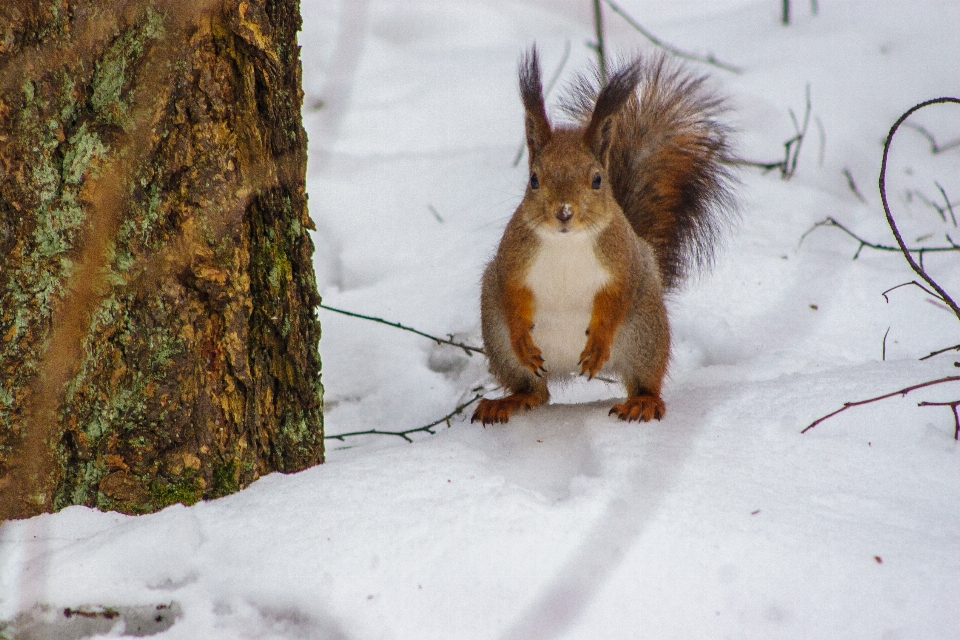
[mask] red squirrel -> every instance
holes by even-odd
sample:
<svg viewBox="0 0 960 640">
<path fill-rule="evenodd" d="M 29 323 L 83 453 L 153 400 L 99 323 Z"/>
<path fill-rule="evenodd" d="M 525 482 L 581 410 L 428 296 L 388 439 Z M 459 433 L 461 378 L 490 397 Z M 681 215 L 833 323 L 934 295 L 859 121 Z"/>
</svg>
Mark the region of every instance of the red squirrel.
<svg viewBox="0 0 960 640">
<path fill-rule="evenodd" d="M 579 373 L 591 378 L 603 370 L 618 376 L 629 396 L 609 411 L 624 421 L 660 419 L 666 414 L 660 390 L 669 359 L 670 333 L 664 298 L 691 270 L 710 264 L 721 228 L 736 215 L 729 128 L 718 120 L 726 109 L 724 101 L 706 87 L 705 79 L 666 61 L 664 57 L 637 58 L 612 73 L 606 83 L 580 76 L 562 107 L 575 124 L 553 126 L 546 115 L 537 50 L 533 48 L 520 59 L 519 76 L 529 162 L 529 179 L 523 199 L 507 225 L 497 252 L 483 274 L 481 298 L 482 335 L 491 373 L 508 393 L 500 399 L 481 399 L 471 419 L 486 424 L 505 423 L 516 410 L 533 408 L 549 401 L 548 381 Z"/>
</svg>

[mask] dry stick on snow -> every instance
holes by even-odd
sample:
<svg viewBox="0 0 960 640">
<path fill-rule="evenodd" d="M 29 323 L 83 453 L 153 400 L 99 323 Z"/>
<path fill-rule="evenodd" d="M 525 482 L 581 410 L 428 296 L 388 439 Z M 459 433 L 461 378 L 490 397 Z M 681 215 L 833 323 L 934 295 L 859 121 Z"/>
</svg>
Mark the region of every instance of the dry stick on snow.
<svg viewBox="0 0 960 640">
<path fill-rule="evenodd" d="M 960 351 L 960 344 L 948 347 L 934 351 L 923 357 L 919 358 L 920 361 L 925 360 L 940 354 L 945 353 L 951 351 Z"/>
<path fill-rule="evenodd" d="M 946 377 L 914 385 L 889 393 L 879 396 L 863 400 L 852 402 L 846 402 L 841 408 L 830 413 L 818 419 L 803 429 L 800 433 L 804 434 L 826 420 L 850 408 L 855 407 L 897 396 L 898 395 L 905 396 L 912 391 L 922 388 L 955 381 L 960 381 L 960 376 L 948 376 Z M 957 417 L 957 411 L 956 406 L 960 401 L 949 403 L 937 403 L 921 402 L 917 406 L 935 406 L 952 405 L 955 417 Z M 957 426 L 955 432 L 955 440 L 960 438 L 960 418 L 958 418 Z"/>
<path fill-rule="evenodd" d="M 893 246 L 870 242 L 862 238 L 834 218 L 828 217 L 816 223 L 801 236 L 800 243 L 812 232 L 821 227 L 831 227 L 839 229 L 858 242 L 859 246 L 853 257 L 854 261 L 858 258 L 863 248 L 868 248 L 880 251 L 897 252 L 902 252 L 901 248 Z M 905 248 L 906 251 L 918 254 L 921 264 L 923 260 L 923 254 L 930 253 L 960 251 L 960 245 L 953 244 L 948 236 L 948 241 L 951 242 L 950 246 L 923 247 Z"/>
<path fill-rule="evenodd" d="M 949 213 L 953 226 L 957 227 L 957 222 L 955 214 L 953 210 L 953 204 L 949 199 L 943 187 L 938 182 L 934 181 L 935 186 L 937 187 L 944 199 L 945 205 L 944 207 L 929 198 L 921 191 L 914 189 L 907 192 L 908 202 L 915 195 L 926 205 L 936 210 L 942 221 L 947 223 L 947 214 Z"/>
<path fill-rule="evenodd" d="M 318 304 L 320 308 L 348 316 L 367 320 L 414 333 L 432 340 L 439 344 L 446 344 L 463 349 L 468 356 L 472 356 L 472 353 L 484 354 L 483 349 L 452 340 L 452 334 L 448 334 L 450 339 L 445 339 L 434 336 L 396 322 L 392 322 L 379 318 L 356 313 L 336 308 L 323 304 Z"/>
<path fill-rule="evenodd" d="M 960 104 L 960 99 L 949 97 L 942 97 L 917 104 L 901 115 L 891 128 L 885 141 L 879 180 L 879 189 L 884 210 L 889 225 L 896 239 L 901 253 L 913 269 L 936 293 L 916 281 L 897 286 L 885 292 L 884 297 L 888 300 L 886 294 L 899 287 L 913 284 L 940 300 L 960 319 L 960 309 L 953 300 L 927 273 L 922 266 L 922 252 L 921 264 L 917 264 L 903 240 L 888 204 L 885 179 L 888 156 L 892 140 L 899 126 L 914 112 L 932 104 L 951 103 Z M 913 385 L 897 391 L 861 401 L 847 402 L 839 409 L 818 419 L 802 430 L 801 435 L 824 421 L 850 408 L 892 397 L 898 395 L 905 396 L 910 392 L 918 389 L 960 380 L 960 376 L 948 376 L 942 378 Z M 960 440 L 960 414 L 958 410 L 960 400 L 944 402 L 921 401 L 917 406 L 950 406 L 955 420 L 954 440 Z M 870 246 L 847 230 L 834 220 L 831 225 L 819 224 L 815 226 L 837 226 L 860 241 L 862 246 Z M 925 358 L 954 349 L 960 349 L 959 345 L 930 353 Z M 952 246 L 951 250 L 960 248 L 948 238 Z"/>
<path fill-rule="evenodd" d="M 913 270 L 936 291 L 940 300 L 947 305 L 960 321 L 960 308 L 944 289 L 930 277 L 922 266 L 915 261 L 906 246 L 889 207 L 886 192 L 886 173 L 889 151 L 892 140 L 897 130 L 908 117 L 918 110 L 934 104 L 951 103 L 960 104 L 960 99 L 949 97 L 942 97 L 920 103 L 912 107 L 899 117 L 891 128 L 885 141 L 883 152 L 879 182 L 881 200 L 888 223 L 895 237 L 903 255 Z"/>
<path fill-rule="evenodd" d="M 808 129 L 811 112 L 810 84 L 805 89 L 806 103 L 803 126 L 801 127 L 793 110 L 789 108 L 789 113 L 795 128 L 795 135 L 784 142 L 784 159 L 776 162 L 766 162 L 741 159 L 734 159 L 727 161 L 731 164 L 739 166 L 749 166 L 762 169 L 765 174 L 774 169 L 780 169 L 781 179 L 788 180 L 795 174 L 800 150 Z M 821 129 L 821 140 L 825 140 L 825 134 L 822 133 L 822 125 L 818 125 Z"/>
<path fill-rule="evenodd" d="M 822 121 L 818 116 L 814 117 L 814 122 L 817 126 L 819 137 L 818 166 L 823 167 L 824 159 L 826 140 L 826 135 Z"/>
<path fill-rule="evenodd" d="M 434 435 L 437 433 L 433 430 L 441 423 L 446 423 L 448 428 L 451 426 L 450 421 L 452 418 L 462 413 L 465 409 L 478 400 L 482 398 L 482 394 L 478 393 L 474 397 L 458 406 L 451 412 L 445 416 L 427 425 L 420 427 L 402 431 L 383 431 L 375 429 L 325 436 L 325 440 L 333 439 L 343 441 L 346 437 L 351 437 L 367 435 L 387 435 L 400 437 L 410 443 L 414 442 L 409 436 L 414 433 L 425 432 Z"/>
<path fill-rule="evenodd" d="M 604 0 L 609 7 L 648 40 L 656 46 L 677 57 L 703 63 L 709 64 L 736 74 L 741 74 L 744 70 L 740 67 L 719 61 L 711 53 L 706 56 L 701 56 L 684 51 L 670 45 L 661 40 L 643 27 L 622 8 L 612 0 Z"/>
<path fill-rule="evenodd" d="M 604 30 L 602 10 L 602 5 L 600 0 L 593 0 L 594 16 L 594 21 L 596 40 L 594 47 L 597 53 L 598 61 L 598 69 L 600 76 L 601 85 L 606 84 L 607 77 L 606 60 L 604 38 Z"/>
<path fill-rule="evenodd" d="M 931 153 L 936 155 L 949 150 L 960 147 L 960 139 L 952 141 L 941 146 L 937 142 L 934 136 L 928 130 L 921 126 L 913 123 L 905 123 L 904 126 L 918 132 L 927 139 L 931 146 Z"/>
<path fill-rule="evenodd" d="M 854 194 L 862 203 L 866 204 L 867 202 L 865 198 L 858 188 L 850 170 L 846 166 L 843 170 L 843 174 L 847 180 L 848 186 Z"/>
<path fill-rule="evenodd" d="M 960 401 L 944 402 L 932 402 L 925 401 L 918 403 L 918 406 L 947 406 L 951 407 L 955 420 L 955 431 L 954 440 L 960 440 L 960 413 L 958 413 L 958 406 L 960 406 Z"/>
<path fill-rule="evenodd" d="M 953 206 L 943 187 L 936 181 L 933 182 L 937 187 L 944 199 L 947 209 L 950 214 L 951 219 L 954 227 L 958 227 L 957 220 L 955 214 L 953 210 Z"/>
</svg>

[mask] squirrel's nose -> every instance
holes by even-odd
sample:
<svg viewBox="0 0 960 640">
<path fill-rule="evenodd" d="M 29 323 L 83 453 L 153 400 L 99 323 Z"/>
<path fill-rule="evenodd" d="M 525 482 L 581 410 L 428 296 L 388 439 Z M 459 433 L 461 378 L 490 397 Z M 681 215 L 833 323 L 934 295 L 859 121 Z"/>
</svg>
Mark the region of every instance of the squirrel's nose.
<svg viewBox="0 0 960 640">
<path fill-rule="evenodd" d="M 568 204 L 564 204 L 559 207 L 555 213 L 555 217 L 561 222 L 568 222 L 573 216 L 573 212 L 572 207 Z"/>
</svg>

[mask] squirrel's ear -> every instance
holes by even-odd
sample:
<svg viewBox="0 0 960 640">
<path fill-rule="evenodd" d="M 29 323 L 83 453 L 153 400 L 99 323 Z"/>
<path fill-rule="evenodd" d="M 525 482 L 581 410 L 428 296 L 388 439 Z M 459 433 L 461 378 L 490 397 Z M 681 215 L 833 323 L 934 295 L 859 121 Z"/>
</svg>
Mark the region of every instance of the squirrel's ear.
<svg viewBox="0 0 960 640">
<path fill-rule="evenodd" d="M 534 45 L 521 59 L 519 67 L 519 77 L 520 91 L 525 110 L 525 128 L 529 160 L 531 165 L 551 136 L 551 129 L 546 114 L 541 81 L 541 74 L 536 46 Z"/>
<path fill-rule="evenodd" d="M 612 139 L 613 129 L 613 117 L 634 94 L 642 70 L 641 61 L 637 59 L 612 75 L 597 97 L 590 121 L 584 131 L 584 141 L 604 167 L 607 163 L 607 157 Z"/>
</svg>

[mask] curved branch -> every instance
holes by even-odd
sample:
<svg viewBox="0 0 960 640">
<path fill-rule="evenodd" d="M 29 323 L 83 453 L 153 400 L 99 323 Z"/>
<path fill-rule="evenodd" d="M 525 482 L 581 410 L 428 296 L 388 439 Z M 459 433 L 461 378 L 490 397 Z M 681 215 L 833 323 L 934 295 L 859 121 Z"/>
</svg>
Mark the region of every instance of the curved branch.
<svg viewBox="0 0 960 640">
<path fill-rule="evenodd" d="M 705 57 L 684 51 L 670 45 L 657 37 L 641 25 L 613 0 L 604 0 L 611 10 L 618 14 L 630 25 L 653 44 L 678 57 L 698 62 L 709 64 L 721 69 L 737 74 L 743 74 L 743 68 L 717 60 L 713 55 L 709 54 Z"/>
<path fill-rule="evenodd" d="M 920 109 L 934 104 L 949 103 L 960 104 L 960 99 L 951 97 L 942 97 L 920 103 L 912 107 L 900 116 L 891 128 L 887 136 L 884 144 L 879 182 L 879 187 L 882 203 L 888 223 L 895 237 L 903 255 L 913 270 L 937 292 L 942 300 L 960 320 L 960 307 L 938 283 L 929 276 L 925 270 L 912 256 L 904 241 L 889 207 L 886 192 L 886 173 L 889 150 L 894 136 L 897 130 L 909 116 Z"/>
<path fill-rule="evenodd" d="M 379 318 L 356 313 L 328 306 L 324 304 L 318 304 L 317 307 L 330 311 L 353 317 L 372 321 L 403 330 L 411 332 L 430 339 L 434 341 L 438 344 L 446 344 L 460 348 L 464 350 L 468 356 L 472 356 L 472 353 L 484 354 L 483 349 L 452 340 L 452 335 L 450 339 L 445 339 L 434 336 L 396 322 L 389 321 Z"/>
<path fill-rule="evenodd" d="M 345 438 L 366 435 L 387 435 L 401 437 L 409 443 L 414 443 L 409 435 L 414 433 L 425 432 L 433 435 L 437 434 L 434 430 L 439 424 L 445 422 L 448 428 L 451 427 L 450 420 L 455 416 L 460 414 L 468 407 L 475 402 L 482 398 L 482 394 L 478 393 L 469 400 L 459 405 L 452 411 L 445 416 L 429 424 L 423 426 L 402 431 L 384 431 L 376 429 L 324 436 L 324 440 L 334 440 L 345 441 Z"/>
<path fill-rule="evenodd" d="M 851 402 L 846 402 L 841 408 L 830 413 L 818 419 L 803 429 L 800 433 L 804 434 L 826 420 L 850 408 L 878 401 L 899 395 L 904 396 L 913 391 L 922 388 L 953 381 L 960 381 L 960 376 L 949 376 L 935 380 L 929 381 L 908 387 L 889 393 L 879 396 L 859 401 Z M 921 403 L 920 406 L 932 405 L 934 403 Z"/>
</svg>

